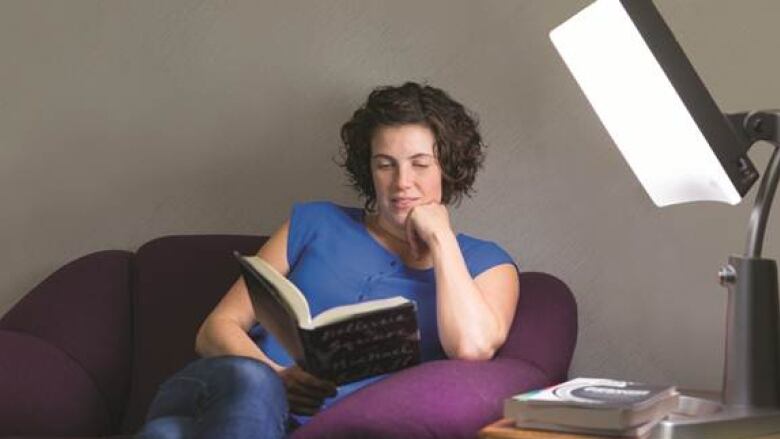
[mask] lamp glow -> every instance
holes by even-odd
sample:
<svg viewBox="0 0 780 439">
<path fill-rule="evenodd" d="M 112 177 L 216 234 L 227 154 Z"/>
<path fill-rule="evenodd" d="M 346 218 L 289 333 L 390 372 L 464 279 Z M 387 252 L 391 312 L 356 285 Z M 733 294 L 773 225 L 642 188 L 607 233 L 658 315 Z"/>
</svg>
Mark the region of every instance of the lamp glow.
<svg viewBox="0 0 780 439">
<path fill-rule="evenodd" d="M 680 96 L 621 2 L 617 0 L 598 0 L 550 32 L 551 39 L 608 132 L 654 203 L 659 206 L 705 200 L 736 204 L 742 199 L 740 194 Z"/>
</svg>

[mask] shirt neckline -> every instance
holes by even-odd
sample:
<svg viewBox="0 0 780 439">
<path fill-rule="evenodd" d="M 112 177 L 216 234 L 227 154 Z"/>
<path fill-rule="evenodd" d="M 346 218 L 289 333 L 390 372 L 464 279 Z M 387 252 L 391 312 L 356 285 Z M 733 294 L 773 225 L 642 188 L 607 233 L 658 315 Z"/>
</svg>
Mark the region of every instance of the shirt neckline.
<svg viewBox="0 0 780 439">
<path fill-rule="evenodd" d="M 360 229 L 365 235 L 375 246 L 379 248 L 387 255 L 397 262 L 399 267 L 410 271 L 423 274 L 432 272 L 434 267 L 420 269 L 408 266 L 399 255 L 391 251 L 380 243 L 369 231 L 366 222 L 366 211 L 363 209 L 359 209 L 358 218 L 360 225 Z"/>
</svg>

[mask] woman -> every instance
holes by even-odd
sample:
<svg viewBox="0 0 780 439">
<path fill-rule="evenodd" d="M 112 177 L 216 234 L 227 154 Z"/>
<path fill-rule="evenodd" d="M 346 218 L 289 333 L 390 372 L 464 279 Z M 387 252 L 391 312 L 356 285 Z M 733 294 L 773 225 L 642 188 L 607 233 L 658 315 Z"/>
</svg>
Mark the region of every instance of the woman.
<svg viewBox="0 0 780 439">
<path fill-rule="evenodd" d="M 313 315 L 333 306 L 401 294 L 417 302 L 423 361 L 447 357 L 471 360 L 489 360 L 506 339 L 516 306 L 519 287 L 516 267 L 510 257 L 496 244 L 453 232 L 446 206 L 459 203 L 463 195 L 469 194 L 483 159 L 483 144 L 476 124 L 462 105 L 437 88 L 410 83 L 397 87 L 384 87 L 374 90 L 341 130 L 343 164 L 354 188 L 365 201 L 364 209 L 348 208 L 325 202 L 296 204 L 291 215 L 257 253 L 306 293 Z M 205 358 L 192 363 L 161 386 L 142 431 L 143 437 L 282 437 L 288 429 L 359 388 L 382 377 L 365 380 L 339 388 L 306 372 L 292 363 L 280 345 L 257 326 L 244 282 L 239 278 L 203 323 L 196 338 L 196 350 Z"/>
</svg>

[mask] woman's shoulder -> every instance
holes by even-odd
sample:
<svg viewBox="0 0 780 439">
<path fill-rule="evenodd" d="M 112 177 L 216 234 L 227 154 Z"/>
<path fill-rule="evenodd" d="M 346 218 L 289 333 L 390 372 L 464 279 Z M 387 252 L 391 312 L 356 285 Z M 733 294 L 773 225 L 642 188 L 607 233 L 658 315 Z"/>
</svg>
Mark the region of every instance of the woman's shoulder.
<svg viewBox="0 0 780 439">
<path fill-rule="evenodd" d="M 362 209 L 354 207 L 340 205 L 330 201 L 307 201 L 293 204 L 291 220 L 300 224 L 307 224 L 320 226 L 349 224 L 362 221 Z"/>
<path fill-rule="evenodd" d="M 457 236 L 458 243 L 469 270 L 474 277 L 483 271 L 494 266 L 508 263 L 518 266 L 510 254 L 496 242 L 484 239 L 477 238 L 460 232 Z"/>
<path fill-rule="evenodd" d="M 318 243 L 329 246 L 334 238 L 344 238 L 346 230 L 357 230 L 362 220 L 362 209 L 344 206 L 328 201 L 306 201 L 293 204 L 289 223 L 288 246 L 288 262 L 291 267 L 296 264 L 305 247 Z"/>
<path fill-rule="evenodd" d="M 470 251 L 476 249 L 486 247 L 500 247 L 496 242 L 484 239 L 478 238 L 468 234 L 462 233 L 457 233 L 457 240 L 462 252 Z"/>
<path fill-rule="evenodd" d="M 352 217 L 360 215 L 362 211 L 360 208 L 340 205 L 331 201 L 319 200 L 294 203 L 293 208 L 293 212 L 297 211 L 314 215 L 344 215 Z"/>
</svg>

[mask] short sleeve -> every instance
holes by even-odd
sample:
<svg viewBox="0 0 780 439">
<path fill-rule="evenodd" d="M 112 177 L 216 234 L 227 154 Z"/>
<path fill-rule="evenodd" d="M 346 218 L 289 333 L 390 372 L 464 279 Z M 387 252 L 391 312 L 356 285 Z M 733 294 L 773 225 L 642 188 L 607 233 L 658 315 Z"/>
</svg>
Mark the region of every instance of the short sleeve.
<svg viewBox="0 0 780 439">
<path fill-rule="evenodd" d="M 287 262 L 290 267 L 295 266 L 306 246 L 314 237 L 316 233 L 315 227 L 317 212 L 319 209 L 319 203 L 295 203 L 292 208 L 288 235 L 287 248 Z"/>
<path fill-rule="evenodd" d="M 466 248 L 464 252 L 464 257 L 471 276 L 475 278 L 480 274 L 489 269 L 502 264 L 511 264 L 518 268 L 514 260 L 505 250 L 495 243 L 481 240 Z"/>
</svg>

